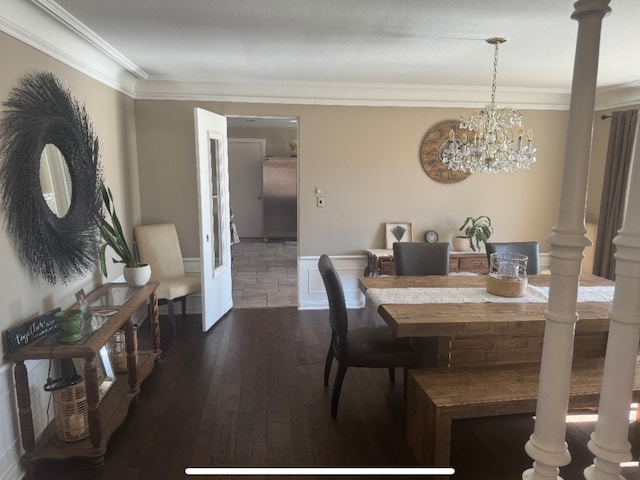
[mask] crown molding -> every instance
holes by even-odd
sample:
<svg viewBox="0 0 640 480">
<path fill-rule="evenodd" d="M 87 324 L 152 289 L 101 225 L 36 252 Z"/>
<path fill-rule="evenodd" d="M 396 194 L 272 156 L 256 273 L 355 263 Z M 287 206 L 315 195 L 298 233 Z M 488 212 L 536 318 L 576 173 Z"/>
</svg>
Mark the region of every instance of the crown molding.
<svg viewBox="0 0 640 480">
<path fill-rule="evenodd" d="M 84 24 L 52 0 L 30 0 L 35 4 L 64 25 L 79 35 L 109 58 L 137 77 L 143 79 L 147 79 L 149 75 L 94 32 Z"/>
<path fill-rule="evenodd" d="M 640 106 L 640 80 L 635 81 L 624 84 L 598 88 L 596 94 L 596 110 L 606 110 L 632 106 Z"/>
<path fill-rule="evenodd" d="M 285 83 L 214 83 L 184 78 L 172 78 L 152 77 L 51 0 L 3 0 L 3 8 L 0 14 L 0 30 L 110 87 L 135 99 L 185 100 L 254 103 L 325 105 L 454 108 L 482 108 L 490 98 L 490 87 L 433 85 L 293 82 Z M 571 92 L 567 89 L 533 89 L 500 87 L 497 93 L 497 102 L 524 110 L 568 110 Z M 596 92 L 596 110 L 604 110 L 640 104 L 640 80 L 619 85 L 598 88 Z"/>
<path fill-rule="evenodd" d="M 21 0 L 2 0 L 3 7 L 0 13 L 0 30 L 34 48 L 88 76 L 114 89 L 131 97 L 135 97 L 135 88 L 138 78 L 113 59 L 83 38 L 79 37 L 77 33 L 29 1 Z"/>
<path fill-rule="evenodd" d="M 229 102 L 359 106 L 433 107 L 442 108 L 483 108 L 490 100 L 490 91 L 488 87 L 473 87 L 436 85 L 380 84 L 348 83 L 316 83 L 294 82 L 283 84 L 235 83 L 231 84 L 190 81 L 186 79 L 173 79 L 152 77 L 137 83 L 136 99 L 210 101 Z M 499 90 L 498 97 L 501 103 L 508 104 L 523 110 L 568 110 L 570 95 L 569 90 L 549 89 L 504 88 Z"/>
</svg>

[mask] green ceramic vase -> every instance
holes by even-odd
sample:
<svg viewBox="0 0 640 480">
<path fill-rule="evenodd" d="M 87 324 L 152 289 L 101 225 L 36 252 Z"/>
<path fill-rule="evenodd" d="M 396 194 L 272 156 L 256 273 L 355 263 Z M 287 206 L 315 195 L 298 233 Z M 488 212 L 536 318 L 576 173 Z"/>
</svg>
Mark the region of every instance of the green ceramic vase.
<svg viewBox="0 0 640 480">
<path fill-rule="evenodd" d="M 61 334 L 59 341 L 67 343 L 76 341 L 82 338 L 80 331 L 82 327 L 83 318 L 80 310 L 63 310 L 55 314 L 58 323 L 58 328 Z"/>
</svg>

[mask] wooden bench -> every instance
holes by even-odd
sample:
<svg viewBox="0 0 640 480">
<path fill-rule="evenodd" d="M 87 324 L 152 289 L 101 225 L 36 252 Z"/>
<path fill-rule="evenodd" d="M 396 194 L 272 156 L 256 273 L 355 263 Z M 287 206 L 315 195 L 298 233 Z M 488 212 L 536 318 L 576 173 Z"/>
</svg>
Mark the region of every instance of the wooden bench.
<svg viewBox="0 0 640 480">
<path fill-rule="evenodd" d="M 449 466 L 452 420 L 529 413 L 534 413 L 536 409 L 540 363 L 522 363 L 524 364 L 488 365 L 472 367 L 433 368 L 410 370 L 407 382 L 407 442 L 420 464 L 432 466 Z M 598 405 L 604 358 L 574 360 L 570 390 L 569 408 L 594 407 Z M 636 402 L 640 397 L 640 364 L 637 363 L 633 397 Z"/>
</svg>

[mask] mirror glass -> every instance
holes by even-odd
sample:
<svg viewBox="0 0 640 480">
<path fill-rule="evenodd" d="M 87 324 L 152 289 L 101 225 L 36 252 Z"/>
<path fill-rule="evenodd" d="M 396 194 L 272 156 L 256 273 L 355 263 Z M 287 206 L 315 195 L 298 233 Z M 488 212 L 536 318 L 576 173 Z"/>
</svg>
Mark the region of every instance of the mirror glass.
<svg viewBox="0 0 640 480">
<path fill-rule="evenodd" d="M 60 150 L 54 145 L 50 143 L 45 145 L 40 158 L 40 182 L 43 196 L 49 208 L 58 218 L 62 218 L 68 213 L 71 203 L 72 191 L 70 171 L 67 162 Z"/>
</svg>

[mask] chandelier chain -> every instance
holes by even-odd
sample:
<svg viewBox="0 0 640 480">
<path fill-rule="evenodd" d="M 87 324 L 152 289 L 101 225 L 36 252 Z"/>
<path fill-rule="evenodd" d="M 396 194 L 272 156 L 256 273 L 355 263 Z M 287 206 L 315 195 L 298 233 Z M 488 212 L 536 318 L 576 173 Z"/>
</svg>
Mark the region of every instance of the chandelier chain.
<svg viewBox="0 0 640 480">
<path fill-rule="evenodd" d="M 495 45 L 494 53 L 493 76 L 492 84 L 491 103 L 494 104 L 495 102 L 495 98 L 497 79 L 497 71 L 499 51 L 499 45 L 497 42 Z"/>
</svg>

